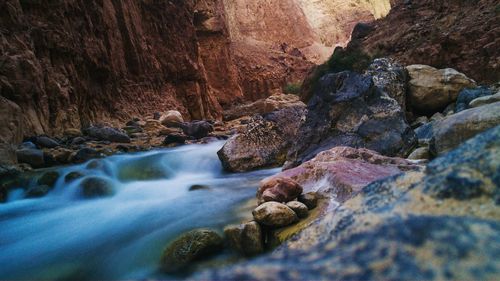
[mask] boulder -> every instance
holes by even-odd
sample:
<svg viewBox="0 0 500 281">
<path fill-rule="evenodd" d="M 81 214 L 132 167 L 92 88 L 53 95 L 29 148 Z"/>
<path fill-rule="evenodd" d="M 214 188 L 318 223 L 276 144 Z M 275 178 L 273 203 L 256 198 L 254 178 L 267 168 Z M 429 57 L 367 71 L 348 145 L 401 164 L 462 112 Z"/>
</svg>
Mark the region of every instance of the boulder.
<svg viewBox="0 0 500 281">
<path fill-rule="evenodd" d="M 316 207 L 318 203 L 318 194 L 317 196 L 316 192 L 307 192 L 309 193 L 305 193 L 301 194 L 298 198 L 298 201 L 306 205 L 309 210 L 316 208 Z"/>
<path fill-rule="evenodd" d="M 81 190 L 84 197 L 88 198 L 101 197 L 105 197 L 110 196 L 114 194 L 114 190 L 113 185 L 110 181 L 104 178 L 98 177 L 86 177 L 80 184 Z"/>
<path fill-rule="evenodd" d="M 232 249 L 246 256 L 253 256 L 262 253 L 264 250 L 264 246 L 262 230 L 260 226 L 257 222 L 253 221 L 239 225 L 231 226 L 224 228 L 224 232 L 225 236 L 229 243 Z"/>
<path fill-rule="evenodd" d="M 433 124 L 433 137 L 430 143 L 430 151 L 433 156 L 441 155 L 455 148 L 465 141 L 475 136 L 475 135 L 500 124 L 500 102 L 498 102 L 476 108 L 472 108 L 450 116 Z"/>
<path fill-rule="evenodd" d="M 59 146 L 60 146 L 59 142 L 49 137 L 45 136 L 40 136 L 32 138 L 31 137 L 32 142 L 34 142 L 38 147 L 43 148 L 55 148 Z"/>
<path fill-rule="evenodd" d="M 188 139 L 188 137 L 182 133 L 170 133 L 172 134 L 168 134 L 164 139 L 162 143 L 163 145 L 180 144 L 185 144 Z"/>
<path fill-rule="evenodd" d="M 69 128 L 64 131 L 63 135 L 68 138 L 75 138 L 83 136 L 81 130 L 74 128 Z"/>
<path fill-rule="evenodd" d="M 291 140 L 295 139 L 297 130 L 302 122 L 306 111 L 304 106 L 297 106 L 295 107 L 288 107 L 271 113 L 264 116 L 256 115 L 250 121 L 243 132 L 230 138 L 218 153 L 220 159 L 224 168 L 229 171 L 234 172 L 243 172 L 261 168 L 281 166 L 285 161 L 287 152 L 291 145 Z"/>
<path fill-rule="evenodd" d="M 224 120 L 228 121 L 237 119 L 246 116 L 251 116 L 257 114 L 262 115 L 285 108 L 290 107 L 305 107 L 305 104 L 301 102 L 297 95 L 289 94 L 280 94 L 278 95 L 272 95 L 264 99 L 259 100 L 252 103 L 246 104 L 239 106 L 233 108 L 224 112 Z"/>
<path fill-rule="evenodd" d="M 404 66 L 389 58 L 378 58 L 380 59 L 375 59 L 365 72 L 367 74 L 371 76 L 375 86 L 376 87 L 390 97 L 397 101 L 397 102 L 401 107 L 404 113 L 406 110 L 406 99 L 407 85 L 409 78 L 408 73 Z"/>
<path fill-rule="evenodd" d="M 49 171 L 45 173 L 37 180 L 37 184 L 43 186 L 41 185 L 45 185 L 51 187 L 51 188 L 55 186 L 55 184 L 60 176 L 59 172 L 55 171 Z"/>
<path fill-rule="evenodd" d="M 291 168 L 311 159 L 320 152 L 338 146 L 349 146 L 357 148 L 367 148 L 389 156 L 405 156 L 414 145 L 416 141 L 414 133 L 406 121 L 404 112 L 396 101 L 375 87 L 371 76 L 347 71 L 325 75 L 321 78 L 308 105 L 308 111 L 305 122 L 301 125 L 294 143 L 289 151 L 285 168 Z"/>
<path fill-rule="evenodd" d="M 44 154 L 42 150 L 34 149 L 20 149 L 16 151 L 17 161 L 20 163 L 24 163 L 28 164 L 34 168 L 40 168 L 44 167 L 45 163 L 44 158 Z"/>
<path fill-rule="evenodd" d="M 304 218 L 308 216 L 308 208 L 305 204 L 298 201 L 290 201 L 285 205 L 294 211 L 298 217 L 299 218 Z"/>
<path fill-rule="evenodd" d="M 421 167 L 401 158 L 395 158 L 383 156 L 374 151 L 366 149 L 357 149 L 350 147 L 336 147 L 320 153 L 314 158 L 304 163 L 299 166 L 282 172 L 270 178 L 277 177 L 281 178 L 283 177 L 292 179 L 303 187 L 304 192 L 318 192 L 321 196 L 334 197 L 338 201 L 343 201 L 353 196 L 365 186 L 372 182 L 380 179 L 398 174 L 404 171 L 417 170 Z"/>
<path fill-rule="evenodd" d="M 77 179 L 81 178 L 85 175 L 77 171 L 74 171 L 67 174 L 66 175 L 64 179 L 66 183 L 68 183 L 72 182 Z"/>
<path fill-rule="evenodd" d="M 257 197 L 259 204 L 272 201 L 276 202 L 285 203 L 291 201 L 295 199 L 302 193 L 303 189 L 298 183 L 293 180 L 289 178 L 283 177 L 272 177 L 262 181 L 260 186 L 257 192 Z"/>
<path fill-rule="evenodd" d="M 163 272 L 170 273 L 174 273 L 179 271 L 190 265 L 195 260 L 218 252 L 223 246 L 223 240 L 216 231 L 205 229 L 195 229 L 184 234 L 169 244 L 163 252 L 161 259 L 161 268 Z"/>
<path fill-rule="evenodd" d="M 412 171 L 372 183 L 364 188 L 357 196 L 343 203 L 333 212 L 328 212 L 274 251 L 257 259 L 221 268 L 211 269 L 194 276 L 195 280 L 256 280 L 264 276 L 268 279 L 303 280 L 411 280 L 419 279 L 432 280 L 496 280 L 500 273 L 500 264 L 497 259 L 500 246 L 500 180 L 498 173 L 500 166 L 500 125 L 473 138 L 455 150 L 432 161 L 424 172 Z"/>
<path fill-rule="evenodd" d="M 70 145 L 76 146 L 79 145 L 83 144 L 87 142 L 87 141 L 88 140 L 83 137 L 77 137 L 73 139 L 72 139 L 70 143 Z"/>
<path fill-rule="evenodd" d="M 289 225 L 298 221 L 298 217 L 294 211 L 285 205 L 277 202 L 266 202 L 254 209 L 252 213 L 255 221 L 263 225 L 271 227 L 283 227 Z"/>
<path fill-rule="evenodd" d="M 410 76 L 409 87 L 409 102 L 412 108 L 418 112 L 430 114 L 443 110 L 447 106 L 456 101 L 459 93 L 462 89 L 476 87 L 475 81 L 469 78 L 462 73 L 450 68 L 440 70 L 426 65 L 411 65 L 406 67 Z"/>
<path fill-rule="evenodd" d="M 71 158 L 74 152 L 73 150 L 61 147 L 45 151 L 45 153 L 46 157 L 50 157 L 55 163 L 56 164 L 60 165 L 64 164 L 68 164 L 71 162 Z"/>
<path fill-rule="evenodd" d="M 71 158 L 71 161 L 75 163 L 82 163 L 95 158 L 99 158 L 103 157 L 103 154 L 92 148 L 83 148 L 79 150 L 78 150 L 76 154 Z"/>
<path fill-rule="evenodd" d="M 170 110 L 160 116 L 159 120 L 162 125 L 169 127 L 179 127 L 184 121 L 182 115 L 179 111 L 174 110 Z"/>
<path fill-rule="evenodd" d="M 182 125 L 182 129 L 184 133 L 188 136 L 193 137 L 197 139 L 200 139 L 208 136 L 214 130 L 213 126 L 210 122 L 206 121 L 192 121 L 194 122 L 184 123 Z"/>
<path fill-rule="evenodd" d="M 48 194 L 48 193 L 54 188 L 47 185 L 37 185 L 27 189 L 25 192 L 25 197 L 28 198 L 37 198 L 42 197 Z"/>
<path fill-rule="evenodd" d="M 500 102 L 500 92 L 497 92 L 499 93 L 493 95 L 481 97 L 477 98 L 473 100 L 469 103 L 469 107 L 472 108 L 478 107 L 489 104 L 493 103 Z"/>
<path fill-rule="evenodd" d="M 110 127 L 106 126 L 92 126 L 84 130 L 84 131 L 88 136 L 101 141 L 106 141 L 120 143 L 130 143 L 130 137 L 125 133 L 115 128 Z"/>
<path fill-rule="evenodd" d="M 493 92 L 492 90 L 486 87 L 480 87 L 476 88 L 473 88 L 463 89 L 459 94 L 456 102 L 455 111 L 457 113 L 467 109 L 470 108 L 470 103 L 477 98 L 490 96 L 494 93 Z"/>
</svg>

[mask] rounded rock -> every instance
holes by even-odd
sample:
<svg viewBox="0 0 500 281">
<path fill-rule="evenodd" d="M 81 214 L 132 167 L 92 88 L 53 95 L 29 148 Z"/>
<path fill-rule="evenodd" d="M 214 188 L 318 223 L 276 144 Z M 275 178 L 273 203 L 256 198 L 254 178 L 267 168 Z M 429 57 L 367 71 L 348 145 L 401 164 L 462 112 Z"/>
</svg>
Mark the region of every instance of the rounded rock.
<svg viewBox="0 0 500 281">
<path fill-rule="evenodd" d="M 310 192 L 308 193 L 302 194 L 298 197 L 298 201 L 306 205 L 309 210 L 314 209 L 317 205 L 318 200 L 317 195 L 315 192 Z"/>
<path fill-rule="evenodd" d="M 97 177 L 88 177 L 82 181 L 81 186 L 83 196 L 87 198 L 102 197 L 110 196 L 114 194 L 113 186 L 111 182 L 103 178 Z"/>
<path fill-rule="evenodd" d="M 259 223 L 263 225 L 274 227 L 281 227 L 289 225 L 297 221 L 298 218 L 295 212 L 287 206 L 283 204 L 275 202 L 266 202 L 254 209 L 252 213 L 255 220 Z"/>
<path fill-rule="evenodd" d="M 257 193 L 257 198 L 260 203 L 273 201 L 278 202 L 282 202 L 286 203 L 295 199 L 302 193 L 303 189 L 298 183 L 293 180 L 289 178 L 283 177 L 276 177 L 263 181 Z"/>
<path fill-rule="evenodd" d="M 286 204 L 286 206 L 287 206 L 295 212 L 299 218 L 304 218 L 308 216 L 308 207 L 304 204 L 298 201 L 291 201 Z"/>
</svg>

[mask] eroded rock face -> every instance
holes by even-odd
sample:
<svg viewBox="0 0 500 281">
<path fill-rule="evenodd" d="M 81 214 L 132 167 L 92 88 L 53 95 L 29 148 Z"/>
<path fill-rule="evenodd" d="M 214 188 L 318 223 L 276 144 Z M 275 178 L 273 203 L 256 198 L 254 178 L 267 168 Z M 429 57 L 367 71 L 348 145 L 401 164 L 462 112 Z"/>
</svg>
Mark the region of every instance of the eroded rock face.
<svg viewBox="0 0 500 281">
<path fill-rule="evenodd" d="M 416 141 L 414 133 L 406 121 L 403 111 L 396 101 L 375 87 L 371 76 L 344 71 L 339 73 L 327 74 L 320 79 L 312 97 L 308 104 L 308 111 L 305 122 L 299 129 L 296 140 L 288 154 L 286 168 L 291 168 L 311 159 L 320 152 L 338 146 L 364 147 L 389 156 L 405 156 Z"/>
<path fill-rule="evenodd" d="M 424 65 L 411 65 L 407 67 L 410 78 L 409 85 L 409 100 L 412 108 L 420 112 L 433 114 L 443 109 L 450 104 L 456 101 L 459 93 L 462 89 L 474 87 L 476 83 L 462 73 L 450 68 L 439 70 L 430 66 Z"/>
<path fill-rule="evenodd" d="M 373 183 L 367 186 L 355 197 L 345 202 L 335 211 L 327 214 L 273 252 L 262 258 L 221 269 L 208 271 L 195 277 L 202 279 L 258 279 L 264 276 L 271 279 L 302 280 L 317 280 L 372 279 L 376 280 L 397 279 L 455 280 L 460 279 L 495 279 L 500 273 L 500 264 L 496 258 L 500 244 L 500 199 L 498 170 L 500 166 L 500 125 L 468 141 L 457 149 L 431 162 L 425 172 L 410 172 Z"/>
</svg>

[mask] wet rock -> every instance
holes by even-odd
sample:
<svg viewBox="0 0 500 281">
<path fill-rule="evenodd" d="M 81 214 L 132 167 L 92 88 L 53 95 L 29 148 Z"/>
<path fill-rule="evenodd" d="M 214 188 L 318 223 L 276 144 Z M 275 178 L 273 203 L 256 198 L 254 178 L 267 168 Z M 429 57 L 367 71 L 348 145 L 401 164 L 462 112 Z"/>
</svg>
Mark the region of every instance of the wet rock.
<svg viewBox="0 0 500 281">
<path fill-rule="evenodd" d="M 87 198 L 104 197 L 110 196 L 114 194 L 114 190 L 113 185 L 109 180 L 99 177 L 88 177 L 83 180 L 80 185 L 82 191 L 82 195 Z"/>
<path fill-rule="evenodd" d="M 281 227 L 289 225 L 298 221 L 298 217 L 294 211 L 285 205 L 277 202 L 266 202 L 254 209 L 252 213 L 255 221 L 263 225 L 273 227 Z"/>
<path fill-rule="evenodd" d="M 213 126 L 210 122 L 206 121 L 192 121 L 194 122 L 184 123 L 182 125 L 182 129 L 184 133 L 188 136 L 196 138 L 196 139 L 200 139 L 209 135 L 214 130 Z"/>
<path fill-rule="evenodd" d="M 133 159 L 129 161 L 121 163 L 121 164 L 118 168 L 118 172 L 117 177 L 120 181 L 124 182 L 135 181 L 148 181 L 153 180 L 164 179 L 169 178 L 172 172 L 169 168 L 164 166 L 161 160 L 163 155 L 152 155 L 150 156 L 146 156 L 142 158 L 137 159 Z"/>
<path fill-rule="evenodd" d="M 285 168 L 291 168 L 311 159 L 320 152 L 338 146 L 348 146 L 357 148 L 364 147 L 389 156 L 406 156 L 415 143 L 416 139 L 413 131 L 407 123 L 403 111 L 397 102 L 375 87 L 371 76 L 346 71 L 323 76 L 319 81 L 313 96 L 308 105 L 308 111 L 305 122 L 300 128 L 293 146 L 289 151 Z"/>
<path fill-rule="evenodd" d="M 90 128 L 85 129 L 85 133 L 89 136 L 98 140 L 102 141 L 106 141 L 120 143 L 130 143 L 130 137 L 126 134 L 117 129 L 105 126 L 99 126 L 101 127 L 94 126 L 88 127 Z"/>
<path fill-rule="evenodd" d="M 495 103 L 480 107 L 466 110 L 448 117 L 442 121 L 436 122 L 433 126 L 433 137 L 430 143 L 430 150 L 432 155 L 440 155 L 453 149 L 465 141 L 486 130 L 500 124 L 500 102 Z"/>
<path fill-rule="evenodd" d="M 224 229 L 224 233 L 226 238 L 229 242 L 231 248 L 242 254 L 246 256 L 252 256 L 260 254 L 264 251 L 264 247 L 262 230 L 260 226 L 257 222 L 253 221 L 244 224 L 233 226 L 229 226 Z"/>
<path fill-rule="evenodd" d="M 391 59 L 385 58 L 380 58 L 374 60 L 365 73 L 372 76 L 372 79 L 376 87 L 390 97 L 397 101 L 397 102 L 401 107 L 404 113 L 406 110 L 406 99 L 407 85 L 409 78 L 408 73 L 404 66 Z"/>
<path fill-rule="evenodd" d="M 298 217 L 299 218 L 304 218 L 308 216 L 308 207 L 304 204 L 298 201 L 290 201 L 285 205 L 294 211 Z"/>
<path fill-rule="evenodd" d="M 56 182 L 60 176 L 59 172 L 55 171 L 50 171 L 45 173 L 37 180 L 37 184 L 42 186 L 45 185 L 51 187 L 51 188 L 54 187 Z"/>
<path fill-rule="evenodd" d="M 104 156 L 101 153 L 94 149 L 90 148 L 83 148 L 79 150 L 78 150 L 76 154 L 72 157 L 71 161 L 75 163 L 82 163 L 95 158 L 100 158 Z"/>
<path fill-rule="evenodd" d="M 85 175 L 77 171 L 72 171 L 66 175 L 64 179 L 66 183 L 69 183 L 75 180 L 83 177 Z"/>
<path fill-rule="evenodd" d="M 228 140 L 218 154 L 224 168 L 229 171 L 234 172 L 241 172 L 248 171 L 260 168 L 280 166 L 285 162 L 287 152 L 291 145 L 291 140 L 295 139 L 297 131 L 304 117 L 306 111 L 304 106 L 298 106 L 296 107 L 288 107 L 269 114 L 263 117 L 259 115 L 254 116 L 247 125 L 243 132 L 232 137 Z"/>
<path fill-rule="evenodd" d="M 426 65 L 411 65 L 407 67 L 410 76 L 409 87 L 409 101 L 412 108 L 419 112 L 428 114 L 432 114 L 444 109 L 448 105 L 456 101 L 459 93 L 462 89 L 467 88 L 475 87 L 476 83 L 462 73 L 450 68 L 440 70 Z"/>
<path fill-rule="evenodd" d="M 159 118 L 160 123 L 165 126 L 170 127 L 180 127 L 181 125 L 184 121 L 182 115 L 179 111 L 173 110 L 169 110 L 171 111 L 168 111 Z"/>
<path fill-rule="evenodd" d="M 429 147 L 425 146 L 427 147 L 421 147 L 416 149 L 409 155 L 407 159 L 412 160 L 430 159 Z"/>
<path fill-rule="evenodd" d="M 174 273 L 179 271 L 190 265 L 190 264 L 196 260 L 218 252 L 223 246 L 223 239 L 214 231 L 206 229 L 196 229 L 182 235 L 167 246 L 162 255 L 161 260 L 161 267 L 163 272 L 170 273 Z"/>
<path fill-rule="evenodd" d="M 283 177 L 273 177 L 262 181 L 262 182 L 257 192 L 257 197 L 259 204 L 272 201 L 276 202 L 285 203 L 291 201 L 295 199 L 302 193 L 303 189 L 298 183 L 293 180 L 289 178 Z"/>
<path fill-rule="evenodd" d="M 318 201 L 318 195 L 315 193 L 317 192 L 307 192 L 309 193 L 305 193 L 301 194 L 298 198 L 298 201 L 306 205 L 309 210 L 316 208 Z"/>
<path fill-rule="evenodd" d="M 180 144 L 185 144 L 188 139 L 188 137 L 182 133 L 170 133 L 172 134 L 168 134 L 163 141 L 163 145 Z"/>
<path fill-rule="evenodd" d="M 493 94 L 492 90 L 486 87 L 479 87 L 477 88 L 463 89 L 459 94 L 456 102 L 455 111 L 457 113 L 467 109 L 471 106 L 468 105 L 474 100 L 481 97 L 489 96 Z"/>
<path fill-rule="evenodd" d="M 496 93 L 498 94 L 488 96 L 480 97 L 473 100 L 469 103 L 469 107 L 472 108 L 478 107 L 489 104 L 493 103 L 500 102 L 500 92 Z"/>
<path fill-rule="evenodd" d="M 198 184 L 190 186 L 188 190 L 191 191 L 202 190 L 206 190 L 210 189 L 210 187 L 206 185 L 203 185 Z"/>
<path fill-rule="evenodd" d="M 284 177 L 291 178 L 303 187 L 304 192 L 318 192 L 318 195 L 324 195 L 328 197 L 334 196 L 336 200 L 341 202 L 348 199 L 353 196 L 369 183 L 380 179 L 398 174 L 404 171 L 418 170 L 420 167 L 404 159 L 383 156 L 374 151 L 366 149 L 357 149 L 349 147 L 336 147 L 329 150 L 319 153 L 315 158 L 296 167 L 282 172 L 272 177 Z"/>
<path fill-rule="evenodd" d="M 44 167 L 45 162 L 44 159 L 44 154 L 42 150 L 34 149 L 20 149 L 16 151 L 17 161 L 20 163 L 24 163 L 28 164 L 34 168 L 39 168 Z"/>
<path fill-rule="evenodd" d="M 460 280 L 496 279 L 500 271 L 500 264 L 496 259 L 500 245 L 500 202 L 498 192 L 500 185 L 498 174 L 500 163 L 500 125 L 468 141 L 457 149 L 432 161 L 424 172 L 409 172 L 372 183 L 364 188 L 357 196 L 345 202 L 333 212 L 328 212 L 270 254 L 260 258 L 220 269 L 210 270 L 194 277 L 200 279 L 230 280 L 235 279 L 257 279 L 261 276 L 271 279 L 300 280 L 389 280 L 393 279 Z"/>
<path fill-rule="evenodd" d="M 30 198 L 37 198 L 42 197 L 48 194 L 48 193 L 54 188 L 47 185 L 39 185 L 31 187 L 25 192 L 25 197 Z"/>
<path fill-rule="evenodd" d="M 55 148 L 61 145 L 55 140 L 46 136 L 40 136 L 32 138 L 33 141 L 38 147 L 43 148 Z"/>
</svg>

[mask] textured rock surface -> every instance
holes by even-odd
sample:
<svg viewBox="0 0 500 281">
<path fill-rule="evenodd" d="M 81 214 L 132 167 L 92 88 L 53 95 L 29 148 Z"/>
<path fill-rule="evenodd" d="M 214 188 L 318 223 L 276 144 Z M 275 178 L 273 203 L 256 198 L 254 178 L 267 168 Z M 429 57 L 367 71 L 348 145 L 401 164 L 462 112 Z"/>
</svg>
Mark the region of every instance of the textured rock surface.
<svg viewBox="0 0 500 281">
<path fill-rule="evenodd" d="M 469 103 L 469 107 L 473 107 L 472 108 L 481 106 L 486 105 L 491 103 L 500 102 L 500 91 L 499 93 L 489 96 L 479 97 L 473 100 Z"/>
<path fill-rule="evenodd" d="M 431 153 L 435 155 L 440 155 L 455 148 L 468 139 L 474 137 L 475 135 L 500 124 L 500 102 L 495 103 L 480 107 L 469 109 L 450 116 L 438 122 L 434 122 L 432 127 L 433 135 L 430 144 Z"/>
<path fill-rule="evenodd" d="M 280 166 L 285 162 L 286 156 L 292 140 L 296 137 L 297 130 L 301 123 L 306 111 L 304 106 L 294 106 L 285 108 L 268 114 L 263 117 L 259 115 L 254 116 L 243 132 L 230 138 L 218 153 L 223 165 L 226 170 L 236 172 L 248 171 L 254 169 L 267 167 Z"/>
<path fill-rule="evenodd" d="M 410 76 L 409 87 L 409 96 L 408 98 L 412 108 L 417 111 L 428 114 L 432 114 L 443 109 L 450 104 L 456 101 L 459 93 L 462 89 L 474 87 L 476 83 L 463 74 L 449 68 L 440 70 L 426 65 L 411 65 L 407 67 Z"/>
<path fill-rule="evenodd" d="M 261 258 L 222 269 L 209 271 L 195 277 L 201 279 L 219 280 L 246 279 L 325 280 L 364 279 L 384 280 L 389 279 L 419 279 L 434 280 L 481 279 L 494 280 L 500 272 L 500 263 L 497 258 L 500 245 L 500 229 L 499 186 L 498 170 L 500 166 L 500 126 L 469 141 L 456 150 L 431 162 L 425 172 L 411 172 L 373 183 L 365 187 L 359 195 L 347 201 L 335 211 L 327 214 L 272 253 Z"/>
<path fill-rule="evenodd" d="M 477 87 L 479 88 L 465 89 L 459 92 L 455 108 L 455 112 L 457 113 L 464 110 L 468 109 L 470 107 L 470 103 L 475 99 L 482 97 L 489 96 L 493 94 L 493 90 L 486 88 L 488 87 Z"/>
<path fill-rule="evenodd" d="M 272 201 L 283 203 L 291 201 L 295 199 L 303 193 L 303 189 L 298 183 L 291 179 L 286 177 L 271 177 L 273 178 L 266 179 L 262 181 L 259 188 L 257 192 L 257 199 L 259 203 L 262 203 Z"/>
<path fill-rule="evenodd" d="M 244 255 L 249 256 L 253 256 L 261 253 L 264 251 L 263 236 L 262 230 L 260 225 L 256 221 L 250 222 L 235 226 L 229 226 L 224 229 L 225 236 L 228 240 L 231 247 L 238 252 Z"/>
<path fill-rule="evenodd" d="M 252 213 L 255 221 L 263 225 L 271 227 L 281 227 L 286 226 L 298 221 L 298 217 L 294 211 L 285 205 L 277 202 L 266 202 L 257 207 Z"/>
<path fill-rule="evenodd" d="M 405 156 L 416 141 L 414 133 L 406 121 L 404 113 L 397 102 L 375 87 L 371 76 L 346 71 L 341 73 L 327 74 L 320 79 L 312 97 L 308 104 L 308 111 L 305 122 L 299 129 L 296 140 L 288 154 L 286 167 L 293 167 L 312 158 L 318 153 L 336 146 L 364 147 L 391 156 Z"/>
</svg>

